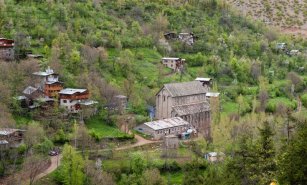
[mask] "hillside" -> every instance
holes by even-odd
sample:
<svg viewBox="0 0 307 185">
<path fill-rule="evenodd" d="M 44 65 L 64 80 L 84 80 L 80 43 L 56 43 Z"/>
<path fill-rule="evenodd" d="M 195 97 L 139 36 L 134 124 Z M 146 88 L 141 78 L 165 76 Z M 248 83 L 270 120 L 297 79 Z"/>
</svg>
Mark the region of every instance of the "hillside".
<svg viewBox="0 0 307 185">
<path fill-rule="evenodd" d="M 289 33 L 297 35 L 301 35 L 307 38 L 307 2 L 303 0 L 277 0 L 279 1 L 273 0 L 267 0 L 263 1 L 259 0 L 228 0 L 227 2 L 234 7 L 242 12 L 243 15 L 252 17 L 257 20 L 262 21 L 268 25 L 275 26 L 279 27 L 285 33 Z"/>
<path fill-rule="evenodd" d="M 32 163 L 36 164 L 47 158 L 48 152 L 56 146 L 63 149 L 61 165 L 55 172 L 36 182 L 38 184 L 96 185 L 131 184 L 243 184 L 268 184 L 276 178 L 280 184 L 304 184 L 306 177 L 294 174 L 304 174 L 306 158 L 303 154 L 306 147 L 307 76 L 307 40 L 300 37 L 291 37 L 278 32 L 261 21 L 268 20 L 277 26 L 305 29 L 306 1 L 290 1 L 291 7 L 286 7 L 285 1 L 276 1 L 273 7 L 270 0 L 263 4 L 253 1 L 230 1 L 226 5 L 224 1 L 214 0 L 158 0 L 47 0 L 0 0 L 0 37 L 15 39 L 16 61 L 0 61 L 0 128 L 12 127 L 27 130 L 24 144 L 18 148 L 6 151 L 1 155 L 0 170 L 0 177 L 18 182 L 19 178 L 12 174 L 24 174 L 26 179 Z M 155 106 L 155 95 L 165 83 L 193 81 L 196 77 L 213 78 L 212 92 L 220 92 L 220 98 L 210 100 L 212 141 L 200 137 L 193 140 L 180 140 L 175 156 L 167 157 L 161 144 L 146 140 L 147 136 L 134 131 L 126 131 L 149 120 L 149 109 Z M 25 88 L 36 83 L 32 73 L 45 69 L 49 66 L 54 70 L 65 87 L 76 88 L 87 88 L 90 93 L 90 99 L 98 101 L 96 114 L 90 118 L 82 120 L 76 115 L 67 116 L 65 110 L 54 106 L 50 109 L 37 109 L 31 110 L 21 108 L 17 99 Z M 175 72 L 161 64 L 161 57 L 176 57 L 185 59 L 184 70 Z M 163 35 L 168 32 L 181 33 L 192 32 L 195 36 L 195 43 L 187 44 L 178 39 L 168 40 Z M 127 96 L 129 105 L 123 114 L 118 113 L 110 108 L 114 102 L 114 96 L 119 94 Z M 211 152 L 223 152 L 225 156 L 222 163 L 209 163 L 204 158 L 204 154 Z M 250 15 L 258 19 L 253 20 L 232 8 L 233 4 L 246 10 L 245 15 Z M 30 52 L 44 56 L 42 58 L 27 58 L 26 54 Z M 139 147 L 138 140 L 142 136 L 146 144 Z M 283 18 L 282 12 L 287 11 L 288 18 Z M 294 165 L 289 167 L 289 161 L 295 161 Z"/>
</svg>

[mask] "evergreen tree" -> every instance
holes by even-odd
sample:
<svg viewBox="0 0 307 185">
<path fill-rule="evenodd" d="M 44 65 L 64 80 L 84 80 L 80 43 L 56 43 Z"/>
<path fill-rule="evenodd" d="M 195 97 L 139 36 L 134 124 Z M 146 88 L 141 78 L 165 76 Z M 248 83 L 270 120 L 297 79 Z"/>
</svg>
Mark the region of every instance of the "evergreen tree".
<svg viewBox="0 0 307 185">
<path fill-rule="evenodd" d="M 58 172 L 57 177 L 58 175 L 58 181 L 65 185 L 83 185 L 85 176 L 84 175 L 83 171 L 84 167 L 84 162 L 81 155 L 77 153 L 73 147 L 69 145 L 65 144 L 67 145 L 64 145 L 63 153 L 63 157 L 61 167 Z"/>
<path fill-rule="evenodd" d="M 278 162 L 278 176 L 279 182 L 282 184 L 301 185 L 307 184 L 307 142 L 306 144 L 307 136 L 307 123 L 305 122 L 298 126 L 297 131 L 288 145 L 285 145 L 282 153 L 280 154 Z"/>
</svg>

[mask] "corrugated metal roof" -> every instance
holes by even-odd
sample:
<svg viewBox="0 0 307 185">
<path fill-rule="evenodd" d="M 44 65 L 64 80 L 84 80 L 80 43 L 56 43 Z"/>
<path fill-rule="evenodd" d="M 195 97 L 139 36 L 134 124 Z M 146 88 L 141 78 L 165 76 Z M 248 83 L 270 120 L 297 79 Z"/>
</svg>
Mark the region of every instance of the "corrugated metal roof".
<svg viewBox="0 0 307 185">
<path fill-rule="evenodd" d="M 206 78 L 198 77 L 194 80 L 197 81 L 210 81 L 212 79 L 210 78 Z"/>
<path fill-rule="evenodd" d="M 38 89 L 32 86 L 29 86 L 25 89 L 24 89 L 23 93 L 26 94 L 30 95 Z"/>
<path fill-rule="evenodd" d="M 20 129 L 16 129 L 6 128 L 0 128 L 0 135 L 2 135 L 6 136 L 11 134 L 17 131 L 22 131 Z"/>
<path fill-rule="evenodd" d="M 184 96 L 191 95 L 200 94 L 204 94 L 208 92 L 208 88 L 204 86 L 198 81 L 193 81 L 189 82 L 175 83 L 165 84 L 164 86 L 170 93 L 172 97 Z"/>
<path fill-rule="evenodd" d="M 163 57 L 162 60 L 179 60 L 181 58 L 169 57 Z"/>
<path fill-rule="evenodd" d="M 6 140 L 0 140 L 0 145 L 4 145 L 8 144 L 8 141 Z"/>
<path fill-rule="evenodd" d="M 63 89 L 58 93 L 63 94 L 68 94 L 69 95 L 77 93 L 82 93 L 88 90 L 86 89 L 76 89 L 70 88 L 66 88 L 64 89 Z"/>
<path fill-rule="evenodd" d="M 221 93 L 213 92 L 209 92 L 205 95 L 208 97 L 218 97 L 220 94 Z"/>
<path fill-rule="evenodd" d="M 210 111 L 210 104 L 206 101 L 204 101 L 204 102 L 192 104 L 182 105 L 173 107 L 173 109 L 177 114 L 179 116 L 189 115 L 202 112 L 209 111 Z"/>
<path fill-rule="evenodd" d="M 160 120 L 149 122 L 143 123 L 154 130 L 158 130 L 170 128 L 180 126 L 187 126 L 190 124 L 181 118 L 179 117 L 174 117 L 172 118 L 171 118 Z"/>
</svg>

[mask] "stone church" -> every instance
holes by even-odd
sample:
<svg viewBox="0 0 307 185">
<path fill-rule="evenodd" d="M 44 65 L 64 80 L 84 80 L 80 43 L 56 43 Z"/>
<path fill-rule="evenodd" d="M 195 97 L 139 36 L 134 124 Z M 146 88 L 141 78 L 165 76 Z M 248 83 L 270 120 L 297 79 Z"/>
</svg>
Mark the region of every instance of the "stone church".
<svg viewBox="0 0 307 185">
<path fill-rule="evenodd" d="M 192 82 L 175 83 L 165 84 L 156 95 L 156 119 L 162 119 L 174 117 L 180 117 L 191 124 L 198 132 L 203 133 L 206 138 L 210 139 L 211 135 L 210 126 L 210 107 L 209 100 L 206 94 L 210 91 L 210 87 L 204 84 L 199 81 L 190 81 Z"/>
</svg>

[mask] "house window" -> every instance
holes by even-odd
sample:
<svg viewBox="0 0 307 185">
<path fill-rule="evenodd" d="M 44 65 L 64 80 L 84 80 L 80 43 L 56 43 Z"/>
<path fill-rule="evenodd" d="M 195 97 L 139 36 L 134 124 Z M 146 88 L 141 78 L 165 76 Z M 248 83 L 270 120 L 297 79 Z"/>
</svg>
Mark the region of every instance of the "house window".
<svg viewBox="0 0 307 185">
<path fill-rule="evenodd" d="M 67 100 L 63 100 L 63 103 L 67 103 Z"/>
<path fill-rule="evenodd" d="M 166 99 L 164 95 L 163 97 L 163 101 L 167 100 Z"/>
</svg>

